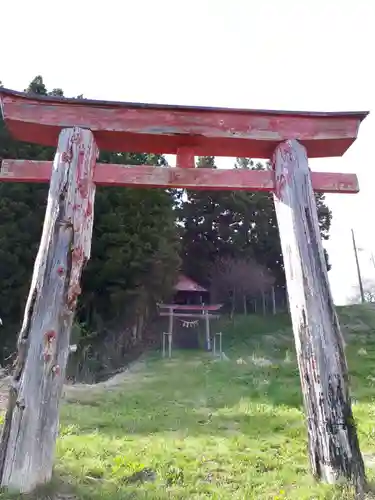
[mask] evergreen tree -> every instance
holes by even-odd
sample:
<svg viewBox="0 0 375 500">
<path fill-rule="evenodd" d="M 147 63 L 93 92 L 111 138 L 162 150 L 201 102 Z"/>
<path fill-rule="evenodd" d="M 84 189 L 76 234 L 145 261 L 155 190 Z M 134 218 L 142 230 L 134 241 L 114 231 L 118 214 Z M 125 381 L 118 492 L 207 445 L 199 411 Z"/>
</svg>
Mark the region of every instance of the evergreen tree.
<svg viewBox="0 0 375 500">
<path fill-rule="evenodd" d="M 188 191 L 186 200 L 178 210 L 178 215 L 181 226 L 182 255 L 185 271 L 194 278 L 208 286 L 210 279 L 208 270 L 216 259 L 229 257 L 234 258 L 254 259 L 272 272 L 278 286 L 285 286 L 285 280 L 280 242 L 273 200 L 270 194 L 261 192 L 223 191 Z M 330 225 L 332 215 L 325 203 L 324 195 L 317 193 L 316 198 L 320 226 L 322 238 L 328 239 Z M 238 158 L 234 168 L 259 170 L 269 168 L 270 164 L 256 163 L 248 158 Z M 203 168 L 209 166 L 215 168 L 214 157 L 199 158 L 198 167 Z"/>
<path fill-rule="evenodd" d="M 148 307 L 170 292 L 179 264 L 179 244 L 173 209 L 174 203 L 174 193 L 159 189 L 141 189 L 98 187 L 96 195 L 92 255 L 83 276 L 83 291 L 80 301 L 78 317 L 85 321 L 89 330 L 117 319 L 124 326 L 131 321 L 138 311 Z M 7 344 L 13 351 L 18 328 L 22 318 L 35 258 L 39 246 L 48 192 L 48 185 L 14 183 L 0 183 L 0 311 L 4 324 L 2 331 L 3 356 L 5 357 Z M 53 160 L 55 148 L 16 142 L 9 134 L 1 117 L 0 120 L 0 158 Z M 165 162 L 164 158 L 158 155 L 102 152 L 99 161 L 122 164 L 159 164 L 161 169 Z M 49 94 L 41 76 L 37 76 L 29 85 L 25 92 L 41 95 L 63 96 L 62 89 L 54 89 Z"/>
</svg>

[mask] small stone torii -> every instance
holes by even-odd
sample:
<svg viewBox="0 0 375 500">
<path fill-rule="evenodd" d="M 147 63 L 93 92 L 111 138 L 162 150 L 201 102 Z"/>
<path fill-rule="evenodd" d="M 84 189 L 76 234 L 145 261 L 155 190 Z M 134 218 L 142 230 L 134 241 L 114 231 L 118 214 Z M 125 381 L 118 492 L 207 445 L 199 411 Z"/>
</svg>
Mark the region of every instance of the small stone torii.
<svg viewBox="0 0 375 500">
<path fill-rule="evenodd" d="M 18 140 L 57 147 L 54 162 L 4 159 L 0 179 L 5 182 L 50 182 L 48 201 L 40 246 L 35 263 L 31 286 L 18 343 L 18 355 L 0 445 L 0 485 L 22 492 L 28 492 L 51 479 L 58 426 L 59 403 L 69 351 L 69 340 L 80 284 L 82 268 L 90 256 L 95 190 L 96 185 L 224 190 L 265 191 L 273 193 L 284 260 L 290 307 L 307 422 L 309 456 L 313 475 L 332 484 L 343 477 L 355 484 L 357 492 L 363 492 L 366 481 L 348 390 L 348 374 L 342 338 L 330 290 L 318 223 L 314 192 L 355 193 L 359 190 L 356 176 L 352 174 L 310 173 L 307 158 L 342 156 L 356 139 L 360 123 L 367 112 L 328 113 L 286 112 L 155 105 L 44 97 L 0 89 L 0 98 L 4 120 L 11 134 Z M 97 164 L 99 148 L 104 150 L 177 154 L 177 168 Z M 196 169 L 194 155 L 232 156 L 273 159 L 273 171 Z"/>
</svg>

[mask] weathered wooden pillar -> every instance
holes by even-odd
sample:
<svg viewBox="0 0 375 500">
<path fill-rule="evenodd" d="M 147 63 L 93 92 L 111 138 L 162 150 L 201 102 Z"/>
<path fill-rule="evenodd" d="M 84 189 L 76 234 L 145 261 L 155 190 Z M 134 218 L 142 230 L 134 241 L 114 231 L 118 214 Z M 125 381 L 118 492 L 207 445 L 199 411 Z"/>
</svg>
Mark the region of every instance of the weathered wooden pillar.
<svg viewBox="0 0 375 500">
<path fill-rule="evenodd" d="M 320 234 L 315 200 L 305 148 L 295 140 L 288 140 L 277 147 L 273 158 L 276 177 L 276 189 L 274 198 L 285 268 L 290 308 L 308 427 L 308 443 L 311 466 L 315 476 L 331 484 L 342 478 L 350 479 L 354 484 L 358 493 L 362 494 L 365 484 L 364 463 L 360 452 L 355 423 L 353 417 L 348 387 L 348 374 L 343 341 L 329 286 L 328 277 Z"/>
<path fill-rule="evenodd" d="M 1 485 L 22 493 L 31 491 L 38 485 L 48 482 L 51 478 L 59 420 L 59 402 L 63 385 L 69 349 L 70 334 L 78 296 L 81 292 L 80 279 L 83 266 L 90 256 L 95 188 L 93 177 L 98 151 L 91 131 L 77 128 L 62 129 L 53 166 L 47 206 L 40 246 L 36 259 L 22 327 L 18 341 L 18 356 L 13 377 L 8 406 L 0 442 L 0 471 Z"/>
</svg>

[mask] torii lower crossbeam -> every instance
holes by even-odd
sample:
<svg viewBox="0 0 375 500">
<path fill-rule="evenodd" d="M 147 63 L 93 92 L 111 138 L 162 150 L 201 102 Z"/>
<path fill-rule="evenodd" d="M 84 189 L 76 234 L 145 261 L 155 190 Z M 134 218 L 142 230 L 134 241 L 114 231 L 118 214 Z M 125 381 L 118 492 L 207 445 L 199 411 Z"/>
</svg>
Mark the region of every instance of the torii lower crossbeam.
<svg viewBox="0 0 375 500">
<path fill-rule="evenodd" d="M 263 171 L 235 169 L 231 170 L 218 169 L 180 168 L 157 167 L 145 165 L 136 166 L 112 164 L 102 164 L 98 163 L 95 170 L 94 179 L 95 184 L 105 186 L 118 186 L 144 188 L 183 188 L 197 190 L 261 191 L 270 192 L 275 190 L 276 182 L 274 170 L 267 170 Z M 18 160 L 3 160 L 0 172 L 0 181 L 7 182 L 14 182 L 45 183 L 50 181 L 52 166 L 52 162 L 44 161 Z M 353 174 L 330 173 L 324 172 L 311 172 L 313 191 L 327 193 L 359 193 L 357 176 Z"/>
</svg>

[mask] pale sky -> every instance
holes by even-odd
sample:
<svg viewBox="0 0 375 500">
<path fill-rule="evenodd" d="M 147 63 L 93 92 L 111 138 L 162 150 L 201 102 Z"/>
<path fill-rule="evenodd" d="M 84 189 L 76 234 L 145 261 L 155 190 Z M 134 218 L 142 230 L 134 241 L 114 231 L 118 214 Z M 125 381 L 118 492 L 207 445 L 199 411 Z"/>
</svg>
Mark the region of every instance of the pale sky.
<svg viewBox="0 0 375 500">
<path fill-rule="evenodd" d="M 36 75 L 41 74 L 48 88 L 61 87 L 68 97 L 83 93 L 88 98 L 142 102 L 269 109 L 320 111 L 357 111 L 368 110 L 372 112 L 360 128 L 358 140 L 342 158 L 311 161 L 311 169 L 358 173 L 361 191 L 360 195 L 329 195 L 327 200 L 333 212 L 333 221 L 328 249 L 333 268 L 329 273 L 335 304 L 344 304 L 356 282 L 356 268 L 351 244 L 350 227 L 354 228 L 359 245 L 365 249 L 360 255 L 362 272 L 365 278 L 375 278 L 375 270 L 369 259 L 371 251 L 375 251 L 375 235 L 372 213 L 374 209 L 374 160 L 371 156 L 375 139 L 375 78 L 372 48 L 375 44 L 375 0 L 190 0 L 185 2 L 173 0 L 108 0 L 98 3 L 86 0 L 40 1 L 19 0 L 1 5 L 1 24 L 0 79 L 6 87 L 22 91 Z M 219 159 L 220 167 L 230 167 L 235 160 Z"/>
</svg>

